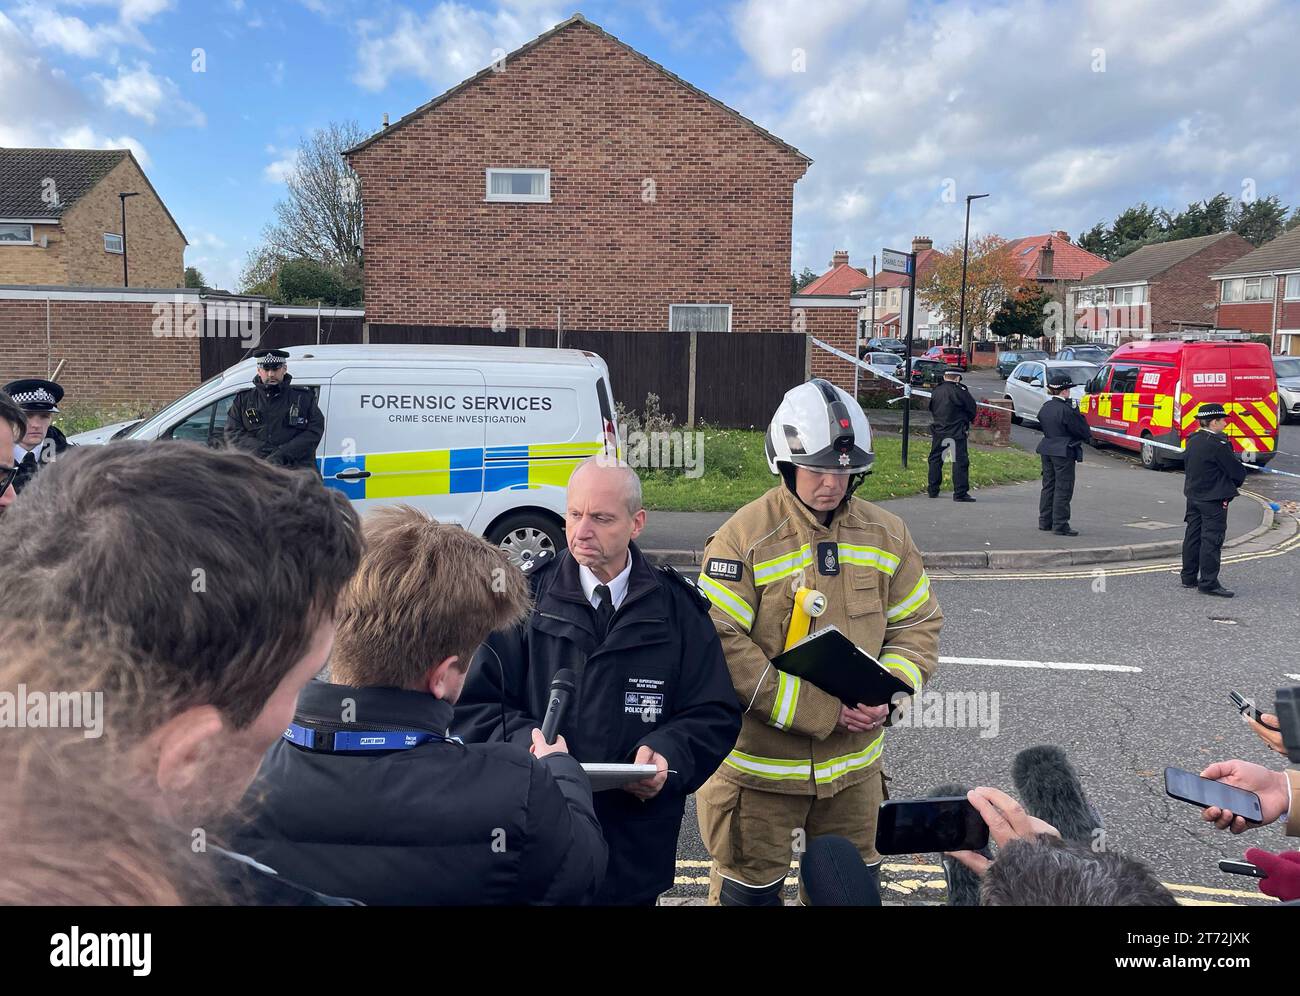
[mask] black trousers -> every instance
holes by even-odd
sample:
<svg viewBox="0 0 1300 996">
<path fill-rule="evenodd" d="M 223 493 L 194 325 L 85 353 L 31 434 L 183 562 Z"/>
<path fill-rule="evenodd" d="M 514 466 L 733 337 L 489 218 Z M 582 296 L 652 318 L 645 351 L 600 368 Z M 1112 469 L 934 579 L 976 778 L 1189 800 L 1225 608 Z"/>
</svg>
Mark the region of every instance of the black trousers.
<svg viewBox="0 0 1300 996">
<path fill-rule="evenodd" d="M 932 495 L 937 495 L 941 488 L 945 442 L 951 438 L 954 457 L 953 468 L 953 484 L 954 498 L 967 496 L 969 492 L 969 460 L 967 439 L 964 434 L 960 438 L 937 431 L 932 428 L 932 445 L 928 458 L 928 492 Z"/>
<path fill-rule="evenodd" d="M 1071 512 L 1071 503 L 1076 473 L 1076 462 L 1073 456 L 1064 457 L 1040 455 L 1042 476 L 1042 488 L 1039 507 L 1039 527 L 1060 530 L 1068 528 Z"/>
<path fill-rule="evenodd" d="M 1183 544 L 1181 577 L 1185 584 L 1197 583 L 1201 589 L 1212 589 L 1218 586 L 1222 547 L 1226 534 L 1228 500 L 1199 501 L 1188 498 L 1186 506 L 1186 530 Z"/>
</svg>

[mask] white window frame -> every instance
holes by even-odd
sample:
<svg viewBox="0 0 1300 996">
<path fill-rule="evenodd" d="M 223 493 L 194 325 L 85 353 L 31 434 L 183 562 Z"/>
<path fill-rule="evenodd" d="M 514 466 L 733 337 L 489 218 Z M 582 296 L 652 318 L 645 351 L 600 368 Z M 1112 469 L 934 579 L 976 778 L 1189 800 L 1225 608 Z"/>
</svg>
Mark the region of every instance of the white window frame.
<svg viewBox="0 0 1300 996">
<path fill-rule="evenodd" d="M 28 231 L 28 238 L 25 240 L 0 240 L 0 245 L 25 245 L 29 246 L 35 244 L 34 237 L 34 225 L 28 223 L 10 222 L 3 222 L 2 225 L 17 227 L 26 227 Z"/>
<path fill-rule="evenodd" d="M 103 233 L 104 249 L 105 253 L 118 254 L 124 254 L 124 243 L 121 235 L 114 233 Z M 109 239 L 116 239 L 118 247 L 115 249 L 109 247 Z"/>
<path fill-rule="evenodd" d="M 727 333 L 732 331 L 732 305 L 728 304 L 701 302 L 703 303 L 691 303 L 671 304 L 669 311 L 669 323 L 668 327 L 669 331 L 674 331 L 673 320 L 673 309 L 678 308 L 725 308 L 727 313 L 726 328 Z"/>
<path fill-rule="evenodd" d="M 1221 303 L 1241 303 L 1243 299 L 1242 296 L 1242 281 L 1239 277 L 1235 279 L 1223 279 L 1220 300 Z"/>
<path fill-rule="evenodd" d="M 551 203 L 550 168 L 485 168 L 485 201 L 503 203 Z M 522 194 L 492 194 L 492 176 L 499 173 L 504 174 L 517 174 L 542 175 L 544 191 L 542 195 Z"/>
<path fill-rule="evenodd" d="M 1300 300 L 1300 273 L 1294 273 L 1285 275 L 1284 294 L 1284 300 Z"/>
</svg>

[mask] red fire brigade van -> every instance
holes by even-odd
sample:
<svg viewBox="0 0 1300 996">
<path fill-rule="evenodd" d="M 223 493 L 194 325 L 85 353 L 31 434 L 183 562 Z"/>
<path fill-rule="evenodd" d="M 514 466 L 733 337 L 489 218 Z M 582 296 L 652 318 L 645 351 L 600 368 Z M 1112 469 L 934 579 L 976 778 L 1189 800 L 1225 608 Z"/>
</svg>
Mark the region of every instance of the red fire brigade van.
<svg viewBox="0 0 1300 996">
<path fill-rule="evenodd" d="M 1243 461 L 1262 465 L 1272 460 L 1277 447 L 1278 393 L 1269 350 L 1265 345 L 1249 341 L 1246 337 L 1201 332 L 1183 337 L 1157 337 L 1121 345 L 1086 385 L 1079 407 L 1090 426 L 1181 447 L 1198 426 L 1195 415 L 1202 402 L 1219 402 L 1231 414 L 1226 433 Z M 1145 444 L 1096 435 L 1095 441 L 1140 452 L 1143 465 L 1155 470 L 1170 462 L 1181 463 L 1181 455 Z"/>
</svg>

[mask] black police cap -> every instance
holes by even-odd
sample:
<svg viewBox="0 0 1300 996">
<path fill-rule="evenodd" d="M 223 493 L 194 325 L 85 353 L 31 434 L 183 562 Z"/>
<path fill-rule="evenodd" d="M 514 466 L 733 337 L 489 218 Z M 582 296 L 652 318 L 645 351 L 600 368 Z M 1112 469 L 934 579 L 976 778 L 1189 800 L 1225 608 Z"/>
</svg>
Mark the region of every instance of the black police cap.
<svg viewBox="0 0 1300 996">
<path fill-rule="evenodd" d="M 40 412 L 59 413 L 58 404 L 64 396 L 64 388 L 52 381 L 32 378 L 12 381 L 4 385 L 3 389 L 21 409 L 31 412 Z"/>
<path fill-rule="evenodd" d="M 1057 390 L 1074 386 L 1074 382 L 1070 374 L 1063 371 L 1050 372 L 1048 378 L 1048 387 L 1052 390 Z"/>
<path fill-rule="evenodd" d="M 1229 414 L 1220 403 L 1206 403 L 1200 404 L 1195 417 L 1199 420 L 1208 420 L 1222 418 L 1228 418 Z"/>
<path fill-rule="evenodd" d="M 290 355 L 287 350 L 269 348 L 256 351 L 252 354 L 258 361 L 257 366 L 264 368 L 274 368 L 285 364 Z"/>
</svg>

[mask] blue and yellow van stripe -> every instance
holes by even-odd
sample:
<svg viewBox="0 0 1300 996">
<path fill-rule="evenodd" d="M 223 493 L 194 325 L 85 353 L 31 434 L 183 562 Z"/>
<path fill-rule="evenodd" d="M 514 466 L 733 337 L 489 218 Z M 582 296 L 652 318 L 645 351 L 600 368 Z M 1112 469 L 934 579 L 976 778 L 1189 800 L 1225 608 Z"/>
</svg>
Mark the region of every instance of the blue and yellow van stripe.
<svg viewBox="0 0 1300 996">
<path fill-rule="evenodd" d="M 602 442 L 574 442 L 491 447 L 478 447 L 320 457 L 318 463 L 325 485 L 338 489 L 351 500 L 485 492 L 554 486 L 564 488 L 577 464 L 601 451 Z M 336 475 L 351 470 L 371 475 L 353 480 L 339 480 Z"/>
</svg>

